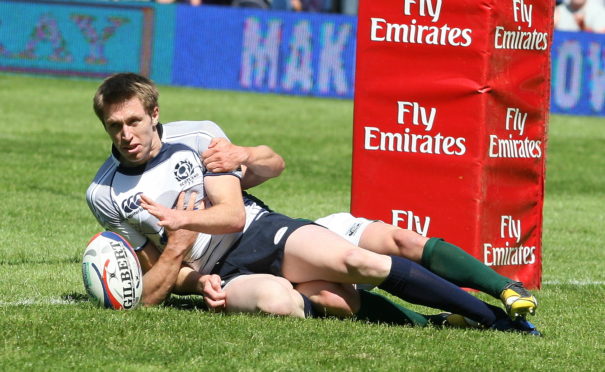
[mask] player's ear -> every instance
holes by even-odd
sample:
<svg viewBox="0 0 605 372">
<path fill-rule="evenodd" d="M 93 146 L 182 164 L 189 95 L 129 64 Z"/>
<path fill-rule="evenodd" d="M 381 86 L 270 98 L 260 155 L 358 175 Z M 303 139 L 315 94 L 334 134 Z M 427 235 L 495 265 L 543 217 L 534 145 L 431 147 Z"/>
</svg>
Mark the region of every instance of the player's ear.
<svg viewBox="0 0 605 372">
<path fill-rule="evenodd" d="M 152 123 L 155 127 L 158 124 L 159 120 L 159 107 L 157 106 L 155 106 L 151 113 Z"/>
</svg>

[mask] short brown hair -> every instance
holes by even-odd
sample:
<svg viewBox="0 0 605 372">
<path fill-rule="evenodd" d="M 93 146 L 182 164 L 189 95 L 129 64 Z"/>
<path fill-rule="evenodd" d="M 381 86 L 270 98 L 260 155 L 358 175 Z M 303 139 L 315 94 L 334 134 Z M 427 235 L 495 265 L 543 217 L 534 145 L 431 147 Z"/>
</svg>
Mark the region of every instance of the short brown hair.
<svg viewBox="0 0 605 372">
<path fill-rule="evenodd" d="M 153 112 L 154 108 L 158 106 L 159 93 L 154 83 L 149 79 L 143 76 L 133 73 L 119 73 L 110 76 L 104 80 L 97 90 L 93 99 L 93 108 L 98 118 L 104 123 L 104 109 L 109 105 L 128 100 L 134 97 L 139 98 L 146 112 L 151 115 Z"/>
</svg>

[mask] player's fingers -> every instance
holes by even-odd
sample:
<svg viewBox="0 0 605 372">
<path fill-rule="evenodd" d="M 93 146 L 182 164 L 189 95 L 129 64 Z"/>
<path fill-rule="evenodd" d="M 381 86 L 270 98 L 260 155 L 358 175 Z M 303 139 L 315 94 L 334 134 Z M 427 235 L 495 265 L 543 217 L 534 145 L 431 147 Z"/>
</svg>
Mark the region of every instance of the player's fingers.
<svg viewBox="0 0 605 372">
<path fill-rule="evenodd" d="M 221 277 L 215 274 L 212 274 L 210 281 L 212 286 L 217 290 L 222 292 L 221 281 Z"/>
<path fill-rule="evenodd" d="M 205 162 L 215 154 L 218 151 L 212 148 L 209 148 L 202 153 L 202 157 L 204 161 Z"/>
<path fill-rule="evenodd" d="M 140 194 L 140 200 L 148 205 L 154 206 L 158 204 L 153 200 L 147 196 L 143 194 Z"/>
<path fill-rule="evenodd" d="M 208 170 L 210 170 L 211 172 L 218 173 L 223 172 L 226 170 L 225 169 L 220 161 L 216 160 L 217 161 L 212 161 L 207 163 L 209 164 L 205 164 Z"/>
<path fill-rule="evenodd" d="M 211 294 L 207 293 L 205 297 L 206 298 L 211 301 L 218 302 L 223 302 L 223 304 L 226 300 L 226 297 L 221 295 L 222 296 L 216 296 L 216 294 L 215 293 Z"/>
<path fill-rule="evenodd" d="M 204 290 L 204 296 L 208 298 L 215 301 L 225 300 L 226 296 L 226 294 L 220 290 L 218 291 L 210 286 L 207 286 Z"/>
<path fill-rule="evenodd" d="M 204 159 L 203 164 L 209 171 L 210 171 L 214 170 L 212 168 L 212 163 L 214 162 L 210 161 L 207 157 L 207 159 Z"/>
<path fill-rule="evenodd" d="M 180 192 L 177 198 L 176 206 L 175 209 L 180 210 L 184 209 L 185 192 Z"/>
<path fill-rule="evenodd" d="M 157 212 L 157 208 L 156 208 L 153 206 L 144 202 L 140 202 L 140 206 L 146 210 L 151 214 L 155 216 Z"/>
<path fill-rule="evenodd" d="M 196 210 L 201 210 L 205 209 L 205 204 L 204 200 L 206 199 L 203 199 L 199 201 L 200 202 L 196 204 L 194 208 Z"/>
<path fill-rule="evenodd" d="M 226 297 L 226 293 L 221 290 L 219 286 L 219 288 L 218 290 L 214 288 L 209 288 L 205 291 L 209 297 L 213 299 L 214 300 L 224 300 Z"/>
<path fill-rule="evenodd" d="M 186 210 L 193 210 L 195 209 L 195 205 L 197 194 L 197 192 L 191 192 L 187 206 Z"/>
<path fill-rule="evenodd" d="M 224 300 L 216 301 L 209 299 L 205 298 L 205 301 L 209 310 L 214 311 L 220 311 L 225 307 L 226 303 Z"/>
</svg>

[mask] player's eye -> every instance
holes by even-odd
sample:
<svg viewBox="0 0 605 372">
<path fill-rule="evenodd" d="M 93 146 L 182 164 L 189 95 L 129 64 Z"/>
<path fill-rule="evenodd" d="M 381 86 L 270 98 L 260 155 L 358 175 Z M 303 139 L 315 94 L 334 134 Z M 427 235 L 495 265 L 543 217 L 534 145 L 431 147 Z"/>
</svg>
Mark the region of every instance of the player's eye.
<svg viewBox="0 0 605 372">
<path fill-rule="evenodd" d="M 122 126 L 118 123 L 112 122 L 114 123 L 108 123 L 108 125 L 107 125 L 109 130 L 114 132 L 119 130 L 121 127 Z"/>
</svg>

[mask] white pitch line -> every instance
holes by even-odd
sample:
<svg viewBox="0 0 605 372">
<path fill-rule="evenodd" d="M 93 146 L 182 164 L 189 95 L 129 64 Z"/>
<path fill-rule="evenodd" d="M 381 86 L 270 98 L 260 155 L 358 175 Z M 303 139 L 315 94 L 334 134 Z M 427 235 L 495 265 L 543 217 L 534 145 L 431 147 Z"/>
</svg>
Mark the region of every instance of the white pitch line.
<svg viewBox="0 0 605 372">
<path fill-rule="evenodd" d="M 581 280 L 575 280 L 561 281 L 555 280 L 553 281 L 545 281 L 541 284 L 548 285 L 574 285 L 581 286 L 600 285 L 605 285 L 605 281 L 601 281 Z"/>
<path fill-rule="evenodd" d="M 27 299 L 24 299 L 11 302 L 0 301 L 0 307 L 3 306 L 7 307 L 10 306 L 21 306 L 44 305 L 72 305 L 76 304 L 76 301 L 53 298 L 47 299 L 36 299 L 31 298 Z"/>
</svg>

